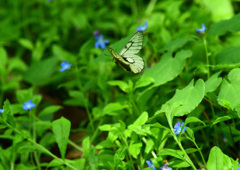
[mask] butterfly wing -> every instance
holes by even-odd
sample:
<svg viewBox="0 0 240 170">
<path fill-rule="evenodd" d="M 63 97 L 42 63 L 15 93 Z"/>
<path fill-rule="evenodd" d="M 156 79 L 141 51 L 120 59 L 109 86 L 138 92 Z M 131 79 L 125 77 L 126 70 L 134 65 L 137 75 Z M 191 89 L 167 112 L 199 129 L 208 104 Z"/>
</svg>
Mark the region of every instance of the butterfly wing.
<svg viewBox="0 0 240 170">
<path fill-rule="evenodd" d="M 144 66 L 144 62 L 142 58 L 140 56 L 136 55 L 141 49 L 143 45 L 143 32 L 139 31 L 140 32 L 135 33 L 132 38 L 128 41 L 124 47 L 120 52 L 119 54 L 129 65 L 130 71 L 131 71 L 135 74 L 137 74 L 141 72 L 143 70 Z"/>
</svg>

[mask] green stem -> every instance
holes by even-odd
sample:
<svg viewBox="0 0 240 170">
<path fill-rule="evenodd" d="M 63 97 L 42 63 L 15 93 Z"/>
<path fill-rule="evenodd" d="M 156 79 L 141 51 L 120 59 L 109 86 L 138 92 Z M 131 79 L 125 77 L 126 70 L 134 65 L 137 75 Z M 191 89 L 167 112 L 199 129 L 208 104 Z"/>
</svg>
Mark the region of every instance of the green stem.
<svg viewBox="0 0 240 170">
<path fill-rule="evenodd" d="M 189 138 L 194 144 L 198 150 L 199 153 L 201 157 L 205 167 L 207 166 L 206 162 L 200 148 L 198 147 L 197 143 Z"/>
<path fill-rule="evenodd" d="M 32 139 L 35 143 L 36 141 L 36 134 L 35 119 L 36 121 L 35 117 L 35 113 L 31 111 L 30 110 L 29 115 L 31 118 L 31 123 L 30 121 L 32 128 Z M 37 151 L 33 152 L 33 155 L 36 162 L 36 164 L 39 170 L 41 170 L 41 168 L 39 160 Z"/>
<path fill-rule="evenodd" d="M 130 161 L 132 168 L 133 169 L 135 169 L 134 166 L 132 158 L 129 150 L 129 146 L 127 140 L 125 139 L 126 138 L 122 136 L 122 138 L 127 148 L 128 153 Z"/>
<path fill-rule="evenodd" d="M 206 58 L 207 72 L 208 79 L 210 76 L 209 63 L 209 58 L 207 44 L 206 38 L 204 35 L 203 39 L 204 49 L 205 47 Z"/>
<path fill-rule="evenodd" d="M 72 141 L 70 140 L 68 140 L 68 143 L 75 148 L 82 152 L 83 152 L 83 149 Z"/>
<path fill-rule="evenodd" d="M 90 122 L 90 125 L 92 129 L 93 132 L 95 128 L 94 129 L 94 124 L 93 119 L 89 110 L 89 108 L 88 103 L 86 99 L 87 99 L 87 94 L 86 96 L 83 90 L 82 84 L 79 78 L 80 77 L 79 72 L 79 71 L 77 64 L 75 68 L 76 68 L 75 72 L 76 70 L 76 75 L 78 86 L 81 92 L 83 93 L 84 97 L 83 101 L 84 103 L 85 108 L 87 112 L 88 117 Z"/>
<path fill-rule="evenodd" d="M 75 170 L 79 170 L 67 162 L 59 158 L 53 154 L 51 152 L 41 145 L 37 143 L 33 140 L 29 138 L 27 138 L 28 141 L 37 147 L 45 153 L 52 157 L 58 161 L 71 168 Z M 21 132 L 17 129 L 13 127 L 9 124 L 6 122 L 5 121 L 6 126 L 7 126 L 15 132 L 19 134 L 21 134 Z"/>
<path fill-rule="evenodd" d="M 180 136 L 179 141 L 176 135 L 174 133 L 173 129 L 172 124 L 171 124 L 169 119 L 167 119 L 171 130 L 172 131 L 172 135 L 174 139 L 177 143 L 180 149 L 181 149 L 185 156 L 184 158 L 187 163 L 195 170 L 197 170 L 197 169 L 189 157 L 185 151 L 185 150 L 182 145 L 181 142 L 180 138 L 182 137 Z M 181 135 L 182 131 L 184 127 L 183 127 L 179 135 L 180 135 Z"/>
</svg>

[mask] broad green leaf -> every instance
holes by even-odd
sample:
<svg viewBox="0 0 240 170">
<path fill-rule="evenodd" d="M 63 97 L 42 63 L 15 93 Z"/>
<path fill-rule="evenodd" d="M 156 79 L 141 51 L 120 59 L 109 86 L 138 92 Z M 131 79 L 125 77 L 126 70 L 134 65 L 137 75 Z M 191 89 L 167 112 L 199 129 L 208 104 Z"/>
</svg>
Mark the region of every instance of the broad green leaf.
<svg viewBox="0 0 240 170">
<path fill-rule="evenodd" d="M 140 125 L 140 126 L 145 124 L 147 122 L 148 118 L 148 113 L 147 112 L 143 112 L 137 119 L 133 124 L 136 125 Z"/>
<path fill-rule="evenodd" d="M 189 50 L 183 50 L 179 52 L 178 52 L 174 58 L 172 56 L 171 52 L 169 52 L 163 55 L 161 59 L 157 64 L 150 68 L 146 70 L 145 71 L 143 74 L 141 78 L 149 77 L 154 79 L 154 84 L 147 89 L 164 84 L 169 81 L 173 80 L 175 78 L 181 73 L 183 69 L 185 64 L 185 60 L 191 56 L 192 54 L 193 53 Z"/>
<path fill-rule="evenodd" d="M 42 136 L 43 134 L 46 130 L 50 130 L 51 128 L 51 122 L 49 121 L 38 121 L 35 123 L 36 129 L 36 131 L 38 136 Z"/>
<path fill-rule="evenodd" d="M 54 135 L 55 135 L 56 141 L 60 150 L 61 155 L 64 160 L 65 156 L 68 140 L 70 132 L 71 124 L 71 122 L 65 118 L 64 117 L 60 117 L 62 118 L 56 120 L 52 122 L 52 126 Z"/>
<path fill-rule="evenodd" d="M 199 79 L 195 84 L 195 87 L 194 85 L 194 81 L 191 81 L 191 82 L 188 86 L 181 90 L 177 90 L 174 96 L 162 106 L 163 107 L 154 114 L 158 114 L 164 112 L 168 113 L 169 109 L 170 106 L 171 108 L 171 110 L 174 111 L 174 116 L 182 116 L 187 114 L 194 110 L 202 100 L 204 96 L 205 92 L 205 85 L 203 81 L 204 80 Z"/>
<path fill-rule="evenodd" d="M 222 78 L 220 77 L 218 77 L 221 72 L 218 72 L 216 73 L 209 78 L 205 83 L 205 94 L 207 94 L 207 93 L 215 91 L 220 84 L 222 80 Z"/>
<path fill-rule="evenodd" d="M 54 80 L 52 77 L 53 72 L 56 70 L 57 59 L 56 57 L 52 57 L 52 58 L 47 59 L 36 63 L 30 66 L 28 70 L 25 72 L 24 76 L 24 80 L 32 84 L 33 85 L 38 86 L 42 86 L 49 83 L 50 82 Z"/>
<path fill-rule="evenodd" d="M 9 58 L 8 72 L 12 71 L 13 70 L 17 70 L 26 71 L 27 69 L 27 65 L 19 58 L 11 58 L 10 60 Z"/>
<path fill-rule="evenodd" d="M 198 118 L 196 117 L 188 117 L 185 121 L 185 123 L 186 125 L 193 122 L 197 122 L 202 123 L 205 127 L 206 125 L 206 124 Z"/>
<path fill-rule="evenodd" d="M 8 99 L 7 98 L 4 102 L 4 103 L 3 107 L 4 111 L 2 114 L 3 118 L 3 120 L 8 122 L 10 125 L 15 126 L 14 118 L 10 108 L 10 103 Z"/>
<path fill-rule="evenodd" d="M 116 146 L 116 145 L 109 140 L 110 139 L 106 139 L 96 145 L 96 149 L 112 148 Z"/>
<path fill-rule="evenodd" d="M 120 114 L 115 112 L 121 110 L 128 108 L 129 107 L 128 105 L 124 105 L 119 103 L 110 103 L 104 107 L 103 111 L 103 115 L 118 115 Z"/>
<path fill-rule="evenodd" d="M 94 146 L 91 145 L 89 149 L 89 151 L 88 158 L 91 169 L 92 170 L 98 170 L 98 159 L 96 154 L 96 150 Z"/>
<path fill-rule="evenodd" d="M 223 152 L 216 146 L 214 146 L 211 150 L 208 158 L 207 165 L 207 169 L 211 170 L 213 169 L 220 170 L 224 170 L 231 169 L 233 166 L 231 162 L 231 160 L 227 155 L 223 154 Z"/>
<path fill-rule="evenodd" d="M 82 144 L 83 152 L 86 158 L 88 157 L 89 152 L 91 144 L 90 137 L 88 136 L 84 138 Z"/>
<path fill-rule="evenodd" d="M 240 59 L 239 55 L 240 51 L 240 47 L 239 46 L 235 47 L 232 47 L 232 46 L 228 48 L 224 50 L 223 50 L 220 52 L 215 56 L 216 64 L 219 65 L 235 65 L 240 63 Z"/>
<path fill-rule="evenodd" d="M 56 112 L 62 108 L 62 106 L 52 105 L 54 106 L 49 106 L 44 108 L 38 115 L 40 117 L 48 114 L 52 114 Z"/>
<path fill-rule="evenodd" d="M 162 48 L 164 49 L 161 49 L 161 52 L 168 51 L 172 51 L 170 52 L 175 51 L 178 49 L 183 47 L 187 42 L 195 40 L 192 38 L 178 38 L 180 39 L 176 39 L 167 44 Z"/>
<path fill-rule="evenodd" d="M 53 159 L 48 165 L 48 167 L 56 167 L 64 164 L 65 163 L 61 161 L 58 159 Z"/>
<path fill-rule="evenodd" d="M 126 82 L 118 80 L 111 80 L 113 81 L 108 81 L 108 84 L 112 86 L 117 86 L 123 91 L 128 93 L 129 91 L 129 86 Z"/>
<path fill-rule="evenodd" d="M 215 120 L 214 121 L 211 126 L 212 126 L 220 122 L 221 122 L 235 118 L 238 118 L 234 115 L 227 115 L 229 116 L 225 116 L 219 117 Z"/>
<path fill-rule="evenodd" d="M 184 160 L 185 160 L 184 156 L 182 155 L 184 155 L 182 151 L 181 150 L 177 150 L 164 148 L 160 150 L 159 149 L 158 155 L 162 155 L 160 156 L 165 155 L 172 156 L 179 159 Z"/>
<path fill-rule="evenodd" d="M 145 77 L 140 79 L 136 82 L 136 83 L 134 87 L 134 89 L 135 89 L 147 86 L 152 83 L 154 83 L 154 79 L 151 77 Z"/>
<path fill-rule="evenodd" d="M 233 6 L 231 3 L 231 1 L 227 0 L 221 0 L 221 2 L 220 4 L 218 0 L 210 0 L 212 1 L 206 0 L 201 1 L 203 2 L 205 7 L 210 11 L 211 15 L 211 17 L 215 22 L 220 20 L 227 19 L 233 16 L 234 15 L 234 11 Z"/>
<path fill-rule="evenodd" d="M 124 147 L 120 147 L 116 152 L 114 156 L 114 166 L 117 167 L 118 167 L 119 162 L 123 161 L 125 158 L 127 149 L 125 145 Z"/>
<path fill-rule="evenodd" d="M 217 100 L 220 105 L 227 108 L 231 110 L 236 110 L 239 115 L 240 111 L 240 85 L 239 87 L 240 81 L 240 69 L 238 68 L 232 70 L 231 71 L 228 75 L 228 81 L 224 79 L 222 82 L 220 89 L 219 95 Z"/>
<path fill-rule="evenodd" d="M 142 147 L 142 143 L 131 143 L 129 146 L 129 151 L 132 156 L 133 156 L 136 160 L 140 152 Z"/>
<path fill-rule="evenodd" d="M 154 150 L 154 145 L 155 147 L 154 141 L 151 139 L 147 139 L 146 142 L 146 146 L 144 151 L 147 155 L 148 154 L 153 150 Z"/>
<path fill-rule="evenodd" d="M 26 48 L 30 50 L 33 50 L 34 46 L 32 42 L 28 39 L 20 38 L 22 39 L 18 39 L 20 40 L 18 41 L 20 45 L 21 45 Z"/>
<path fill-rule="evenodd" d="M 219 36 L 224 34 L 229 31 L 232 32 L 238 32 L 240 29 L 240 23 L 238 22 L 240 19 L 240 14 L 236 14 L 238 15 L 234 15 L 231 19 L 227 20 L 224 20 L 214 24 L 211 26 L 208 33 L 213 35 L 215 36 Z"/>
<path fill-rule="evenodd" d="M 0 62 L 1 60 L 0 65 L 0 74 L 5 75 L 3 74 L 7 74 L 5 73 L 6 71 L 6 66 L 8 58 L 7 57 L 7 53 L 5 49 L 3 48 L 5 47 L 0 47 Z"/>
</svg>

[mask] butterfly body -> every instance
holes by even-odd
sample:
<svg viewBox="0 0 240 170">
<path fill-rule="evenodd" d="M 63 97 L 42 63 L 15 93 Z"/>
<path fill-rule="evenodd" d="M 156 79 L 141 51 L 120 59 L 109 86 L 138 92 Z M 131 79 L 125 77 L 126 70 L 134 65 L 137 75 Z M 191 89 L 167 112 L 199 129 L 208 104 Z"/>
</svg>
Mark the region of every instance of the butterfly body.
<svg viewBox="0 0 240 170">
<path fill-rule="evenodd" d="M 115 62 L 119 64 L 127 71 L 134 72 L 132 73 L 137 74 L 141 73 L 144 67 L 144 62 L 142 58 L 137 55 L 136 54 L 141 50 L 143 43 L 143 32 L 138 32 L 133 35 L 133 36 L 127 43 L 124 47 L 119 54 L 111 48 L 109 47 L 107 47 L 108 50 L 114 58 Z"/>
</svg>

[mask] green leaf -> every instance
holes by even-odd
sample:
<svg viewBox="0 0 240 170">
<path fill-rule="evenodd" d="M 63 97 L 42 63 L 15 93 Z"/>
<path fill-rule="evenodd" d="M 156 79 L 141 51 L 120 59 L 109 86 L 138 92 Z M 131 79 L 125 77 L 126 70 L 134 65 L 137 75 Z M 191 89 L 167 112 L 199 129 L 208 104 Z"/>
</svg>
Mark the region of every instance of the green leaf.
<svg viewBox="0 0 240 170">
<path fill-rule="evenodd" d="M 240 59 L 239 55 L 240 51 L 240 46 L 235 46 L 237 47 L 230 47 L 224 50 L 223 50 L 220 52 L 215 56 L 216 64 L 219 65 L 235 65 L 240 63 Z"/>
<path fill-rule="evenodd" d="M 147 122 L 148 118 L 148 113 L 147 112 L 143 112 L 137 119 L 133 124 L 136 125 L 140 125 L 140 126 L 145 124 Z"/>
<path fill-rule="evenodd" d="M 121 110 L 128 108 L 129 107 L 128 105 L 124 105 L 119 103 L 110 103 L 106 105 L 103 110 L 103 115 L 118 115 L 120 114 L 115 112 Z"/>
<path fill-rule="evenodd" d="M 136 83 L 134 89 L 135 89 L 147 86 L 152 83 L 154 83 L 154 79 L 151 77 L 146 77 L 139 79 Z"/>
<path fill-rule="evenodd" d="M 68 140 L 70 132 L 71 124 L 71 122 L 65 118 L 64 117 L 60 117 L 62 118 L 56 120 L 52 122 L 53 130 L 54 136 L 55 134 L 56 141 L 60 150 L 61 155 L 64 160 L 65 156 Z"/>
<path fill-rule="evenodd" d="M 240 14 L 236 14 L 238 15 L 234 15 L 231 19 L 227 20 L 224 20 L 214 24 L 211 26 L 208 33 L 213 35 L 215 36 L 219 36 L 224 34 L 229 31 L 232 32 L 238 32 L 240 29 L 240 23 L 238 22 L 240 19 Z"/>
<path fill-rule="evenodd" d="M 94 146 L 91 145 L 90 148 L 88 158 L 91 169 L 92 170 L 97 170 L 98 168 L 98 159 L 96 155 L 96 148 L 95 150 Z"/>
<path fill-rule="evenodd" d="M 114 166 L 117 167 L 118 167 L 119 162 L 123 161 L 125 158 L 127 150 L 126 146 L 122 147 L 120 147 L 116 152 L 114 156 Z"/>
<path fill-rule="evenodd" d="M 159 149 L 158 155 L 162 155 L 160 156 L 164 155 L 173 156 L 174 157 L 182 160 L 185 161 L 185 159 L 183 155 L 184 155 L 182 151 L 181 150 L 177 150 L 164 148 L 160 150 Z"/>
<path fill-rule="evenodd" d="M 165 112 L 169 114 L 171 114 L 167 112 L 169 111 L 169 107 L 173 107 L 170 109 L 174 111 L 174 116 L 182 116 L 187 114 L 194 110 L 202 100 L 204 96 L 205 92 L 205 85 L 203 81 L 204 80 L 199 79 L 195 84 L 195 87 L 194 85 L 194 81 L 192 80 L 190 84 L 188 86 L 181 90 L 177 90 L 175 94 L 172 99 L 171 99 L 164 104 L 161 109 L 156 112 L 155 115 L 160 113 Z"/>
<path fill-rule="evenodd" d="M 205 94 L 207 94 L 207 93 L 215 91 L 222 81 L 222 78 L 220 77 L 218 77 L 221 72 L 218 72 L 216 73 L 209 78 L 205 83 Z"/>
<path fill-rule="evenodd" d="M 173 52 L 171 51 L 176 51 L 178 49 L 183 47 L 187 42 L 195 40 L 192 38 L 178 38 L 180 39 L 176 39 L 165 45 L 161 50 L 161 52 L 168 51 Z"/>
<path fill-rule="evenodd" d="M 126 82 L 118 80 L 114 80 L 112 81 L 108 81 L 108 84 L 112 86 L 117 86 L 123 91 L 127 93 L 129 92 L 129 86 Z"/>
<path fill-rule="evenodd" d="M 136 160 L 140 152 L 142 147 L 142 143 L 131 143 L 129 146 L 129 151 L 132 156 L 133 156 Z"/>
<path fill-rule="evenodd" d="M 89 152 L 91 144 L 90 137 L 88 136 L 84 138 L 82 144 L 82 146 L 83 152 L 86 158 L 88 157 Z"/>
<path fill-rule="evenodd" d="M 7 57 L 7 53 L 5 49 L 3 48 L 5 47 L 0 47 L 0 62 L 1 60 L 0 65 L 0 74 L 3 75 L 7 73 L 5 73 L 6 71 L 6 66 L 8 58 Z"/>
<path fill-rule="evenodd" d="M 231 162 L 231 160 L 227 155 L 223 154 L 223 152 L 216 146 L 215 146 L 211 149 L 207 163 L 207 169 L 212 170 L 210 169 L 223 170 L 231 169 L 233 166 Z"/>
<path fill-rule="evenodd" d="M 149 77 L 153 79 L 154 80 L 154 84 L 147 89 L 151 89 L 153 87 L 158 86 L 164 84 L 169 81 L 173 80 L 178 75 L 182 72 L 183 69 L 185 64 L 185 60 L 191 56 L 192 54 L 193 53 L 189 50 L 183 50 L 179 52 L 178 52 L 174 58 L 173 58 L 171 53 L 169 52 L 163 55 L 161 59 L 157 64 L 150 68 L 146 70 L 145 71 L 142 76 L 141 78 Z"/>
<path fill-rule="evenodd" d="M 235 118 L 238 118 L 234 115 L 228 115 L 230 116 L 225 116 L 219 117 L 215 120 L 214 121 L 211 126 L 212 126 L 220 122 L 221 122 Z"/>
<path fill-rule="evenodd" d="M 24 76 L 24 80 L 32 84 L 33 85 L 38 86 L 42 86 L 49 83 L 50 82 L 54 80 L 52 77 L 53 72 L 56 70 L 57 59 L 56 57 L 52 57 L 52 58 L 47 59 L 36 63 L 30 66 L 28 70 L 25 72 Z"/>
<path fill-rule="evenodd" d="M 28 39 L 20 38 L 22 39 L 18 39 L 20 40 L 18 41 L 20 45 L 21 45 L 26 48 L 30 50 L 33 50 L 34 46 L 32 42 Z"/>
<path fill-rule="evenodd" d="M 44 108 L 38 115 L 40 117 L 48 114 L 52 114 L 56 112 L 62 108 L 62 106 L 59 106 L 55 105 L 53 106 L 49 106 Z"/>
<path fill-rule="evenodd" d="M 7 98 L 4 102 L 3 108 L 4 112 L 2 113 L 3 117 L 3 120 L 8 122 L 10 125 L 15 126 L 14 118 L 10 108 L 10 103 L 8 99 Z"/>
<path fill-rule="evenodd" d="M 227 19 L 233 16 L 234 15 L 234 11 L 233 6 L 231 2 L 232 1 L 226 0 L 222 0 L 220 4 L 218 0 L 214 0 L 208 1 L 209 0 L 204 0 L 200 2 L 205 3 L 201 5 L 204 5 L 211 14 L 211 17 L 215 22 L 220 20 Z"/>
<path fill-rule="evenodd" d="M 228 75 L 228 77 L 229 81 L 228 81 L 224 79 L 222 82 L 220 89 L 219 95 L 217 100 L 220 105 L 231 110 L 236 110 L 238 114 L 239 112 L 240 114 L 240 85 L 239 87 L 240 81 L 240 69 L 238 68 L 232 70 L 231 71 Z"/>
<path fill-rule="evenodd" d="M 185 123 L 186 125 L 193 122 L 197 122 L 202 123 L 205 127 L 206 125 L 206 124 L 198 118 L 196 117 L 188 117 L 185 121 Z"/>
</svg>

